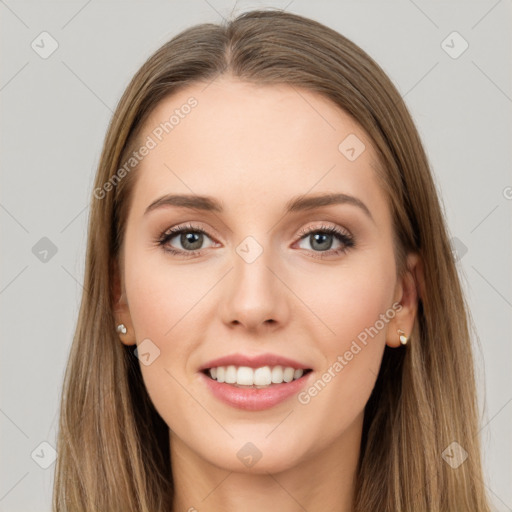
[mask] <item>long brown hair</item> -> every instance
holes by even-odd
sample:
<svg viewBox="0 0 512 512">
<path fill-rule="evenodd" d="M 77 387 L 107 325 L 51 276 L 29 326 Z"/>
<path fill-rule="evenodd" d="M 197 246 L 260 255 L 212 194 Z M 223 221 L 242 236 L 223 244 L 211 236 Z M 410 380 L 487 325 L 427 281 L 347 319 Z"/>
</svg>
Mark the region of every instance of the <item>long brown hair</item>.
<svg viewBox="0 0 512 512">
<path fill-rule="evenodd" d="M 489 512 L 481 467 L 475 382 L 467 311 L 430 167 L 417 131 L 400 94 L 378 64 L 358 46 L 335 31 L 311 19 L 284 12 L 256 10 L 221 24 L 203 24 L 187 29 L 162 46 L 142 66 L 125 90 L 108 128 L 96 176 L 90 212 L 83 297 L 63 386 L 55 474 L 53 506 L 55 511 L 132 511 L 161 512 L 171 510 L 173 487 L 167 425 L 157 413 L 147 393 L 133 348 L 121 344 L 115 331 L 111 279 L 116 268 L 136 170 L 119 174 L 137 139 L 142 124 L 161 99 L 193 83 L 207 83 L 226 72 L 243 81 L 260 84 L 286 84 L 320 93 L 353 117 L 367 133 L 379 157 L 378 175 L 388 196 L 394 223 L 399 269 L 409 251 L 420 255 L 422 275 L 418 313 L 410 344 L 398 350 L 386 347 L 377 383 L 366 406 L 355 499 L 355 511 L 404 512 Z M 446 462 L 442 452 L 454 441 L 469 455 L 456 469 Z"/>
</svg>

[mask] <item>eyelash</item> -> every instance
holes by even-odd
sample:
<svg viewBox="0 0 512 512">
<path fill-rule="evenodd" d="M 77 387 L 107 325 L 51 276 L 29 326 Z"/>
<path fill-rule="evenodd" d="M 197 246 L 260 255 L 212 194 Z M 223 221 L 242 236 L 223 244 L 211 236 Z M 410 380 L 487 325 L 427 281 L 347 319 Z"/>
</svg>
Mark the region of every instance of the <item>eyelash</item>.
<svg viewBox="0 0 512 512">
<path fill-rule="evenodd" d="M 311 256 L 318 259 L 341 254 L 354 247 L 355 243 L 354 237 L 334 226 L 325 226 L 323 225 L 319 228 L 304 228 L 298 233 L 299 241 L 312 234 L 330 234 L 335 236 L 344 246 L 338 249 L 332 249 L 325 251 L 313 251 L 316 255 Z M 198 227 L 191 224 L 186 224 L 168 229 L 160 234 L 156 241 L 157 245 L 162 247 L 164 251 L 174 255 L 180 255 L 186 258 L 197 256 L 201 253 L 201 250 L 189 251 L 176 250 L 165 246 L 171 239 L 183 233 L 200 233 L 212 238 L 208 233 Z"/>
</svg>

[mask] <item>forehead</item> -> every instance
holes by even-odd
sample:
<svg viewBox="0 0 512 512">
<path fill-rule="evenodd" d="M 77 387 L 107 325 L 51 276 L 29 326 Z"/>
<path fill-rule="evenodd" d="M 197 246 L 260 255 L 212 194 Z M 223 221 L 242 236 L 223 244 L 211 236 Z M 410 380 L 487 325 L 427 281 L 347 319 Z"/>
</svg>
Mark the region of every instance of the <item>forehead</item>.
<svg viewBox="0 0 512 512">
<path fill-rule="evenodd" d="M 263 199 L 269 200 L 312 192 L 337 191 L 362 196 L 374 202 L 377 198 L 371 196 L 379 193 L 375 172 L 378 163 L 369 138 L 359 125 L 346 113 L 326 98 L 314 92 L 288 85 L 256 85 L 221 76 L 210 84 L 196 83 L 161 100 L 142 127 L 139 137 L 140 145 L 151 145 L 152 149 L 143 157 L 139 166 L 135 195 L 147 203 L 157 195 L 176 191 L 190 193 L 225 196 L 227 201 L 256 201 L 260 206 Z"/>
</svg>

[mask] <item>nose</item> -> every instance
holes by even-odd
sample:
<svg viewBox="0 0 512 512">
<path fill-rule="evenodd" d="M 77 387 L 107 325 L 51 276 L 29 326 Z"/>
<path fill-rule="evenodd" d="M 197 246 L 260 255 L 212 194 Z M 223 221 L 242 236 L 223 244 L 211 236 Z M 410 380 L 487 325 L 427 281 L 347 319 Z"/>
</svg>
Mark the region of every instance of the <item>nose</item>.
<svg viewBox="0 0 512 512">
<path fill-rule="evenodd" d="M 274 268 L 276 259 L 271 255 L 270 251 L 264 250 L 255 261 L 249 262 L 235 252 L 233 256 L 233 269 L 228 277 L 229 281 L 221 301 L 220 310 L 223 322 L 231 328 L 239 326 L 253 332 L 266 332 L 270 329 L 275 330 L 287 323 L 289 314 L 287 289 Z"/>
</svg>

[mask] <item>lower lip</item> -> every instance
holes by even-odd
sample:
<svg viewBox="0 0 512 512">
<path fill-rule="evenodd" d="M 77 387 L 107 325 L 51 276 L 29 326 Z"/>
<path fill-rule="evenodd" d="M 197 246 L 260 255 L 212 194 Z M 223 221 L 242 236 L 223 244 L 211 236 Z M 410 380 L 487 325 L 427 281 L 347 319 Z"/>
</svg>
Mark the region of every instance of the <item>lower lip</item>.
<svg viewBox="0 0 512 512">
<path fill-rule="evenodd" d="M 241 409 L 253 411 L 265 410 L 277 405 L 299 392 L 306 384 L 313 372 L 311 371 L 297 379 L 288 383 L 274 384 L 267 388 L 242 388 L 224 383 L 220 383 L 213 379 L 202 373 L 201 374 L 210 390 L 218 399 L 231 406 Z"/>
</svg>

